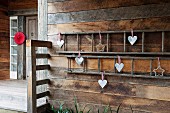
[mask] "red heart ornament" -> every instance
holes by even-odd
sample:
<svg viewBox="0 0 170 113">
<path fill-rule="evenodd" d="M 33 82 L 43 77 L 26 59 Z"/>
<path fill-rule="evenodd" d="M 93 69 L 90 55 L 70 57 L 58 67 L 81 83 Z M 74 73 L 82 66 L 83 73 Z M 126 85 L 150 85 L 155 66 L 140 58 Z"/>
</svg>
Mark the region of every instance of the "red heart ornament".
<svg viewBox="0 0 170 113">
<path fill-rule="evenodd" d="M 19 45 L 23 44 L 26 38 L 25 37 L 24 33 L 20 32 L 17 32 L 14 37 L 14 39 L 15 43 Z"/>
</svg>

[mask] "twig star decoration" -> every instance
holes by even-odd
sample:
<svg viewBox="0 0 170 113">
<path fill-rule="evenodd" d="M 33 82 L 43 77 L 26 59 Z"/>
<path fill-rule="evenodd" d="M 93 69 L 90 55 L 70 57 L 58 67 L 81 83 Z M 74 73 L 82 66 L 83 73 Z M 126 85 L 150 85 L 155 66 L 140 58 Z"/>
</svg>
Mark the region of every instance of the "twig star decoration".
<svg viewBox="0 0 170 113">
<path fill-rule="evenodd" d="M 155 76 L 163 76 L 163 73 L 166 71 L 161 67 L 159 58 L 158 56 L 158 67 L 152 71 L 155 73 Z M 161 75 L 157 73 L 160 73 L 161 71 Z"/>
</svg>

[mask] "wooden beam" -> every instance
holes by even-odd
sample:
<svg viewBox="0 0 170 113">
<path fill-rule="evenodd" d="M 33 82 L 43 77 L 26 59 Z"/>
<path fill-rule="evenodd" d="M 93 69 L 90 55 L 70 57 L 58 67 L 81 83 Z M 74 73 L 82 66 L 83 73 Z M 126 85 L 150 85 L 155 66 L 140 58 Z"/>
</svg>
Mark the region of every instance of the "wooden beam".
<svg viewBox="0 0 170 113">
<path fill-rule="evenodd" d="M 22 16 L 33 15 L 37 15 L 38 13 L 37 9 L 26 9 L 22 10 L 16 10 L 8 11 L 8 15 L 11 16 Z"/>
<path fill-rule="evenodd" d="M 101 32 L 103 31 L 119 31 L 119 30 L 123 32 L 125 30 L 130 30 L 132 28 L 138 30 L 149 30 L 147 29 L 154 30 L 169 30 L 170 26 L 168 23 L 168 20 L 170 20 L 170 16 L 165 16 L 167 17 L 150 18 L 144 19 L 123 20 L 117 21 L 104 21 L 86 22 L 74 23 L 62 24 L 58 24 L 48 25 L 48 35 L 56 33 L 57 30 L 59 29 L 61 33 L 74 33 L 91 32 L 95 32 L 97 33 L 100 28 Z M 127 26 L 122 26 L 122 25 L 126 25 Z M 50 38 L 49 36 L 48 40 Z"/>
<path fill-rule="evenodd" d="M 32 40 L 27 40 L 26 46 L 29 47 L 33 46 L 36 47 L 45 47 L 52 48 L 52 42 L 48 41 Z"/>
<path fill-rule="evenodd" d="M 127 7 L 139 6 L 141 5 L 156 4 L 169 3 L 170 1 L 166 0 L 105 0 L 101 1 L 91 0 L 84 0 L 86 1 L 82 0 L 48 0 L 48 13 L 69 12 L 74 12 L 90 10 L 106 9 L 110 8 Z"/>
<path fill-rule="evenodd" d="M 26 79 L 26 44 L 25 41 L 22 45 L 18 45 L 17 54 L 17 79 Z M 18 31 L 21 32 L 25 33 L 26 29 L 25 30 L 26 27 L 25 26 L 26 20 L 24 16 L 18 16 Z"/>
<path fill-rule="evenodd" d="M 50 92 L 48 91 L 45 92 L 37 94 L 37 99 L 45 97 L 50 95 Z"/>
<path fill-rule="evenodd" d="M 49 70 L 50 69 L 50 65 L 37 65 L 36 68 L 36 70 Z"/>
<path fill-rule="evenodd" d="M 47 84 L 50 83 L 50 80 L 48 79 L 43 79 L 45 80 L 40 80 L 36 82 L 37 87 L 39 85 Z"/>
<path fill-rule="evenodd" d="M 36 54 L 36 58 L 38 59 L 43 58 L 50 58 L 50 54 Z"/>
<path fill-rule="evenodd" d="M 67 13 L 62 13 L 48 14 L 48 24 L 59 24 L 64 23 L 83 22 L 92 22 L 108 20 L 126 20 L 137 19 L 146 18 L 157 17 L 170 16 L 170 12 L 169 9 L 170 3 L 166 3 L 168 4 L 159 4 L 145 5 L 129 7 L 113 8 L 107 9 L 91 10 L 87 11 L 83 11 Z M 159 12 L 160 10 L 161 12 L 161 13 Z M 102 15 L 104 16 L 101 16 Z"/>
<path fill-rule="evenodd" d="M 27 71 L 28 80 L 27 87 L 27 112 L 30 113 L 36 113 L 36 109 L 37 111 L 36 106 L 37 104 L 36 97 L 37 99 L 36 94 L 36 60 L 35 47 L 27 47 Z"/>
</svg>

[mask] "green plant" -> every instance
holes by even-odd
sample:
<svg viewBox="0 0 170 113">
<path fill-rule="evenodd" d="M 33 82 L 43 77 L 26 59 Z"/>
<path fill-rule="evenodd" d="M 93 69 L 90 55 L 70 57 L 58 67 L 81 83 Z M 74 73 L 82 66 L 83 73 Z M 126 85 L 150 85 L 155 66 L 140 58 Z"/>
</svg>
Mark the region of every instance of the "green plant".
<svg viewBox="0 0 170 113">
<path fill-rule="evenodd" d="M 87 106 L 86 104 L 82 111 L 81 109 L 80 109 L 78 104 L 77 101 L 76 97 L 74 97 L 74 104 L 76 112 L 77 113 L 84 113 L 84 111 Z M 90 113 L 90 112 L 92 109 L 93 108 L 89 109 L 86 113 Z"/>
<path fill-rule="evenodd" d="M 68 108 L 63 108 L 64 103 L 60 103 L 59 101 L 59 108 L 54 108 L 54 106 L 52 105 L 50 110 L 48 110 L 48 113 L 73 113 L 72 109 Z"/>
<path fill-rule="evenodd" d="M 110 105 L 106 106 L 105 105 L 103 112 L 101 113 L 112 113 L 112 111 Z M 98 113 L 100 113 L 99 109 L 98 108 Z"/>
</svg>

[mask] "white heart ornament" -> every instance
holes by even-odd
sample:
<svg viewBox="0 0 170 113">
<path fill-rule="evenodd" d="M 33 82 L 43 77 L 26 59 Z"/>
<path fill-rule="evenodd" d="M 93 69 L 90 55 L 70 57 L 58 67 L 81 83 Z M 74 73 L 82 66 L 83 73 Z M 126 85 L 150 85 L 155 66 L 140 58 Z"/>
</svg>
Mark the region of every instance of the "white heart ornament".
<svg viewBox="0 0 170 113">
<path fill-rule="evenodd" d="M 137 40 L 137 36 L 128 36 L 128 40 L 132 46 Z"/>
<path fill-rule="evenodd" d="M 57 44 L 60 48 L 63 46 L 64 42 L 64 40 L 59 40 L 58 39 Z"/>
<path fill-rule="evenodd" d="M 122 63 L 118 64 L 120 63 L 116 63 L 115 66 L 119 73 L 120 71 L 121 73 L 122 68 L 123 70 L 124 64 Z"/>
<path fill-rule="evenodd" d="M 107 80 L 98 80 L 99 85 L 103 88 L 106 86 L 107 82 Z"/>
<path fill-rule="evenodd" d="M 84 58 L 82 57 L 76 57 L 75 60 L 77 64 L 81 65 L 81 64 L 84 60 Z"/>
</svg>

